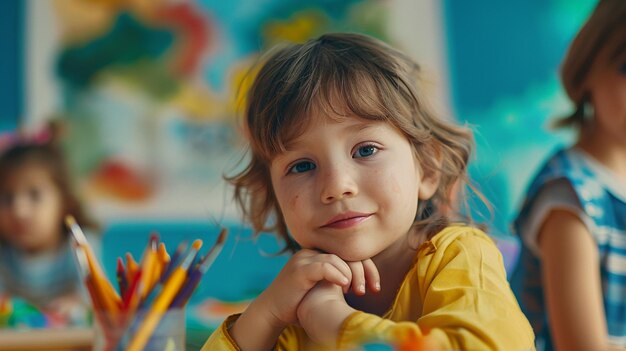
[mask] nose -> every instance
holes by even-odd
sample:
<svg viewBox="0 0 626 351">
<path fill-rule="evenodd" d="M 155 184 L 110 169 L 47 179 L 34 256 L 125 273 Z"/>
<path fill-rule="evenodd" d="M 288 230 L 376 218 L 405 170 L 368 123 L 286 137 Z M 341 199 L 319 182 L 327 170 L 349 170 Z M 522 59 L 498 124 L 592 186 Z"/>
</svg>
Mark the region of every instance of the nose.
<svg viewBox="0 0 626 351">
<path fill-rule="evenodd" d="M 321 201 L 324 203 L 329 203 L 346 198 L 353 197 L 358 194 L 358 187 L 354 176 L 348 168 L 350 167 L 340 167 L 335 166 L 326 168 L 322 173 L 321 180 Z"/>
</svg>

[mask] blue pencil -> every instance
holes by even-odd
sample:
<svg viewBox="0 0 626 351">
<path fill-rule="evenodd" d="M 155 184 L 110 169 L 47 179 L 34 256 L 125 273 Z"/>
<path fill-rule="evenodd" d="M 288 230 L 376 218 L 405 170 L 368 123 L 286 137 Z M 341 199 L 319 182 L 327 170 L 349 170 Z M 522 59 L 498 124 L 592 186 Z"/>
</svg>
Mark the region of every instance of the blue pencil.
<svg viewBox="0 0 626 351">
<path fill-rule="evenodd" d="M 181 307 L 185 305 L 195 289 L 198 285 L 202 277 L 208 270 L 221 250 L 227 236 L 227 228 L 222 228 L 215 244 L 196 266 L 194 269 L 189 272 L 186 282 L 177 294 L 170 306 L 170 308 L 174 308 Z"/>
</svg>

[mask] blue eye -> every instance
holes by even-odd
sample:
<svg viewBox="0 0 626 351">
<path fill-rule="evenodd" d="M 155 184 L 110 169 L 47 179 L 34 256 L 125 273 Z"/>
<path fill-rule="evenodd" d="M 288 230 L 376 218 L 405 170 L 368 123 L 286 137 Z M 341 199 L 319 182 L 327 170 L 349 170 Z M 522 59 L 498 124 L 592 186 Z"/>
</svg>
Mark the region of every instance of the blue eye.
<svg viewBox="0 0 626 351">
<path fill-rule="evenodd" d="M 289 173 L 303 173 L 312 170 L 316 168 L 316 166 L 314 163 L 307 161 L 301 161 L 303 162 L 299 162 L 294 165 L 289 169 Z"/>
<path fill-rule="evenodd" d="M 353 155 L 353 158 L 360 158 L 372 156 L 374 154 L 378 151 L 377 147 L 373 145 L 366 145 L 359 147 Z"/>
<path fill-rule="evenodd" d="M 626 75 L 626 62 L 623 62 L 620 66 L 620 72 L 622 75 Z"/>
</svg>

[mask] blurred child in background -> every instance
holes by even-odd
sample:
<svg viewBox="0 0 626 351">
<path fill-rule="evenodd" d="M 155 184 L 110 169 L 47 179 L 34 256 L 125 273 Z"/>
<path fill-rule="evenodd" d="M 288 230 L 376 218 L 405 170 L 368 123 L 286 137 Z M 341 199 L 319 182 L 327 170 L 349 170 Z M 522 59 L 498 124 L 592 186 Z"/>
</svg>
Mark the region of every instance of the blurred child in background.
<svg viewBox="0 0 626 351">
<path fill-rule="evenodd" d="M 523 242 L 521 259 L 512 278 L 513 287 L 536 333 L 538 350 L 589 350 L 626 349 L 626 0 L 601 0 L 573 41 L 562 65 L 561 77 L 566 93 L 577 109 L 571 116 L 558 122 L 556 126 L 574 126 L 580 133 L 574 146 L 560 150 L 550 158 L 530 185 L 525 202 L 514 225 Z"/>
<path fill-rule="evenodd" d="M 467 182 L 467 163 L 473 147 L 472 131 L 448 122 L 429 111 L 419 79 L 420 67 L 405 55 L 378 40 L 360 34 L 338 33 L 325 35 L 302 44 L 293 44 L 272 52 L 259 71 L 248 95 L 246 119 L 252 158 L 243 171 L 231 179 L 240 205 L 256 232 L 275 231 L 294 253 L 270 286 L 255 299 L 241 315 L 230 316 L 205 344 L 203 350 L 350 350 L 365 343 L 376 342 L 416 349 L 420 343 L 444 350 L 532 350 L 534 335 L 508 284 L 501 255 L 493 241 L 480 230 L 462 222 L 462 218 L 450 210 L 454 184 Z"/>
<path fill-rule="evenodd" d="M 7 134 L 0 136 L 0 294 L 21 298 L 36 306 L 44 313 L 54 317 L 57 322 L 71 324 L 84 323 L 86 314 L 86 300 L 82 291 L 82 286 L 71 248 L 68 233 L 64 225 L 64 217 L 69 214 L 73 215 L 83 228 L 97 229 L 93 221 L 87 218 L 77 197 L 73 192 L 72 183 L 59 142 L 59 129 L 57 124 L 50 124 L 48 129 L 35 135 L 19 135 Z"/>
</svg>

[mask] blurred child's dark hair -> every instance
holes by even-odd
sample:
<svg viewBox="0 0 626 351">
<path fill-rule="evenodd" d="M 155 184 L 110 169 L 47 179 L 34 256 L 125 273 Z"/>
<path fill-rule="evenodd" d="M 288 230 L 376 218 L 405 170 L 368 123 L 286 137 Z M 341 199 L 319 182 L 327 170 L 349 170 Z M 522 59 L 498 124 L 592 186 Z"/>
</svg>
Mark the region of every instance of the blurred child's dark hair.
<svg viewBox="0 0 626 351">
<path fill-rule="evenodd" d="M 74 185 L 65 157 L 60 140 L 62 132 L 62 124 L 58 121 L 50 121 L 46 131 L 49 136 L 44 140 L 33 140 L 18 136 L 15 141 L 4 150 L 0 152 L 0 195 L 8 190 L 5 187 L 7 177 L 19 168 L 26 165 L 34 164 L 47 170 L 61 194 L 63 210 L 59 223 L 61 232 L 69 235 L 64 223 L 65 215 L 72 215 L 83 228 L 98 229 L 98 224 L 87 215 L 79 198 L 75 192 Z"/>
<path fill-rule="evenodd" d="M 425 174 L 440 173 L 439 188 L 431 199 L 420 203 L 414 225 L 431 236 L 447 224 L 450 209 L 455 207 L 452 200 L 455 185 L 459 183 L 462 190 L 467 182 L 467 163 L 474 145 L 471 131 L 436 116 L 426 105 L 424 89 L 419 84 L 420 67 L 407 56 L 379 40 L 361 34 L 335 33 L 326 34 L 302 44 L 289 44 L 269 52 L 258 71 L 247 96 L 244 122 L 250 145 L 250 158 L 244 170 L 226 180 L 235 186 L 235 198 L 247 221 L 251 222 L 254 232 L 274 231 L 287 242 L 287 249 L 297 249 L 297 245 L 290 237 L 272 188 L 269 167 L 273 158 L 284 151 L 288 142 L 305 131 L 312 111 L 320 111 L 329 115 L 353 115 L 364 119 L 391 123 L 408 138 Z"/>
<path fill-rule="evenodd" d="M 561 70 L 561 81 L 566 93 L 575 106 L 572 114 L 555 122 L 554 126 L 558 128 L 572 126 L 580 128 L 589 117 L 590 108 L 586 108 L 591 98 L 587 85 L 589 75 L 593 68 L 599 65 L 604 66 L 608 63 L 598 61 L 607 61 L 626 49 L 626 0 L 599 0 L 595 8 L 590 16 L 574 38 L 562 63 Z"/>
</svg>

